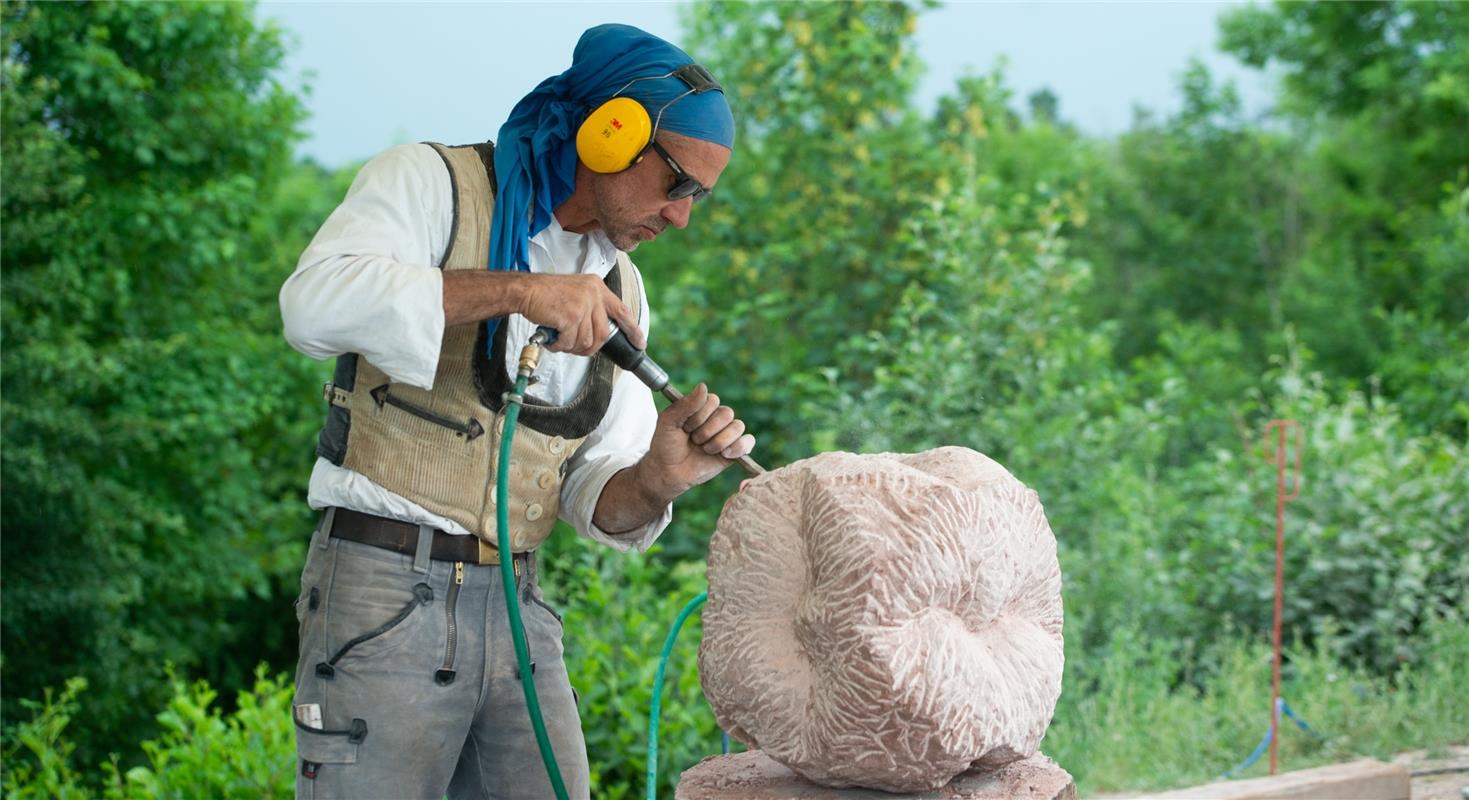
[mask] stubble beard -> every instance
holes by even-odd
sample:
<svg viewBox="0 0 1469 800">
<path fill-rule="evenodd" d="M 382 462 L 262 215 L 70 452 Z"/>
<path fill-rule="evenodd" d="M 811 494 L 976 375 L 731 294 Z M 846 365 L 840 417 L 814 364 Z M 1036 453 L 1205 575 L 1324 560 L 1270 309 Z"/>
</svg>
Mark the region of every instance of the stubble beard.
<svg viewBox="0 0 1469 800">
<path fill-rule="evenodd" d="M 642 242 L 641 230 L 644 226 L 660 234 L 665 227 L 662 218 L 657 216 L 641 221 L 630 221 L 634 214 L 621 202 L 615 193 L 602 193 L 597 194 L 599 217 L 602 221 L 603 232 L 611 243 L 619 250 L 625 252 L 633 252 Z"/>
</svg>

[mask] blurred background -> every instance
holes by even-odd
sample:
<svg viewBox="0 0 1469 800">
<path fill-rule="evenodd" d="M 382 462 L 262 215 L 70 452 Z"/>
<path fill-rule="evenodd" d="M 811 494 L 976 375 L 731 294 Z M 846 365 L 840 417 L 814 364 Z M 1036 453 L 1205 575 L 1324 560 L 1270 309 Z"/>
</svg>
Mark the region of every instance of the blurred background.
<svg viewBox="0 0 1469 800">
<path fill-rule="evenodd" d="M 758 460 L 773 467 L 825 450 L 914 451 L 951 443 L 986 452 L 1039 492 L 1057 537 L 1065 582 L 1067 664 L 1063 694 L 1042 749 L 1075 775 L 1084 794 L 1205 782 L 1241 761 L 1268 727 L 1276 472 L 1260 446 L 1269 419 L 1294 418 L 1304 429 L 1300 498 L 1287 506 L 1284 696 L 1320 735 L 1282 733 L 1287 769 L 1468 742 L 1469 462 L 1469 4 L 1446 2 L 1319 4 L 1024 4 L 834 3 L 552 4 L 4 3 L 0 135 L 3 482 L 3 791 L 11 797 L 291 796 L 295 765 L 289 707 L 299 569 L 313 520 L 304 498 L 330 365 L 296 354 L 282 340 L 275 292 L 364 159 L 398 141 L 492 139 L 513 103 L 540 80 L 565 68 L 579 33 L 598 22 L 627 21 L 680 43 L 727 87 L 740 129 L 735 160 L 685 232 L 637 251 L 655 313 L 651 351 L 683 385 L 706 379 L 759 436 Z M 597 798 L 642 795 L 646 720 L 656 656 L 677 610 L 703 587 L 704 545 L 738 476 L 729 473 L 680 500 L 673 524 L 650 554 L 619 556 L 560 531 L 543 554 L 547 598 L 566 615 L 568 667 L 580 697 Z M 719 733 L 697 690 L 697 619 L 682 636 L 664 695 L 661 782 L 719 749 Z"/>
</svg>

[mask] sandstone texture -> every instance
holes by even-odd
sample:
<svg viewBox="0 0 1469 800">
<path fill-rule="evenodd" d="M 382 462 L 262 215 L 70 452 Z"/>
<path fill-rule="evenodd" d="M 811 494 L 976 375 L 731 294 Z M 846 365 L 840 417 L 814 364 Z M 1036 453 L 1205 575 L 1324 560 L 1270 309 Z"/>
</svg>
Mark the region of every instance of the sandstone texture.
<svg viewBox="0 0 1469 800">
<path fill-rule="evenodd" d="M 938 789 L 972 767 L 987 772 L 1035 754 L 1059 697 L 1063 665 L 1060 577 L 1055 542 L 1037 495 L 990 458 L 967 449 L 947 446 L 915 455 L 826 453 L 759 476 L 726 505 L 709 548 L 709 598 L 699 656 L 702 687 L 721 726 L 737 739 L 820 785 L 911 792 Z"/>
<path fill-rule="evenodd" d="M 675 793 L 675 800 L 896 800 L 894 795 L 870 789 L 834 789 L 813 784 L 757 750 L 709 758 L 683 773 Z M 939 789 L 905 796 L 906 800 L 1074 800 L 1077 794 L 1070 775 L 1045 756 L 1038 754 L 984 773 L 964 773 Z"/>
</svg>

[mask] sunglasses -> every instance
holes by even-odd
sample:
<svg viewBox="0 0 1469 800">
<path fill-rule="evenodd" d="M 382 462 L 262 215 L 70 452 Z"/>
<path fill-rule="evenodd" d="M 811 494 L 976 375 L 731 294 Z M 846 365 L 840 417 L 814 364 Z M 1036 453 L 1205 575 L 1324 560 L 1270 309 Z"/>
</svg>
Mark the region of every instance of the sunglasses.
<svg viewBox="0 0 1469 800">
<path fill-rule="evenodd" d="M 663 160 L 674 174 L 676 180 L 667 193 L 667 198 L 671 201 L 677 201 L 691 196 L 693 201 L 697 202 L 709 196 L 712 190 L 687 173 L 671 155 L 654 139 L 650 139 L 649 145 Z"/>
</svg>

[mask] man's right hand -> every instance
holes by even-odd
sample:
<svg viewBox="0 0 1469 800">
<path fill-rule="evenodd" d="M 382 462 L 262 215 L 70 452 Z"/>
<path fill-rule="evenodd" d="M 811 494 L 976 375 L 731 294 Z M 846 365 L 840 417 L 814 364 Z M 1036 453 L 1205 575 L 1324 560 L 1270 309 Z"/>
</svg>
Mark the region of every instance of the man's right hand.
<svg viewBox="0 0 1469 800">
<path fill-rule="evenodd" d="M 548 346 L 549 350 L 587 356 L 594 354 L 608 338 L 609 320 L 617 324 L 636 348 L 644 349 L 647 343 L 632 311 L 595 275 L 547 275 L 525 274 L 525 290 L 521 297 L 518 311 L 532 322 L 556 329 L 560 333 L 556 342 Z"/>
<path fill-rule="evenodd" d="M 609 321 L 616 322 L 636 349 L 645 349 L 646 341 L 635 317 L 617 295 L 610 291 L 602 280 L 593 275 L 556 275 L 480 270 L 452 270 L 443 274 L 443 291 L 446 326 L 460 325 L 512 313 L 520 313 L 533 323 L 557 329 L 560 337 L 547 349 L 587 356 L 596 352 L 608 337 Z"/>
</svg>

